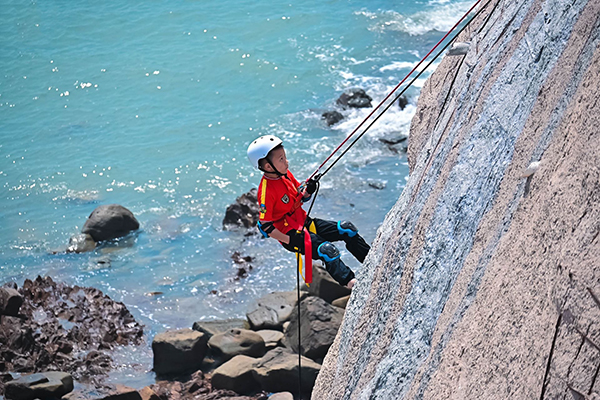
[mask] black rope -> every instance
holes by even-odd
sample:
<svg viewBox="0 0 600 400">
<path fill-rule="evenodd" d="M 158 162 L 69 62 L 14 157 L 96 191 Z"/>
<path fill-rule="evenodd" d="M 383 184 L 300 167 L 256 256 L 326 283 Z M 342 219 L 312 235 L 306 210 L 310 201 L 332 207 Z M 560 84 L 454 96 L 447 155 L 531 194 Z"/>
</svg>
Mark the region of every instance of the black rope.
<svg viewBox="0 0 600 400">
<path fill-rule="evenodd" d="M 296 267 L 297 275 L 297 300 L 298 322 L 298 387 L 299 399 L 302 400 L 302 393 L 301 362 L 302 351 L 301 342 L 301 318 L 300 295 L 300 253 L 296 253 L 297 255 L 297 263 Z M 304 228 L 308 229 L 309 216 L 314 204 L 320 187 L 320 184 L 317 180 L 316 185 L 316 189 L 311 202 L 304 225 Z"/>
<path fill-rule="evenodd" d="M 429 62 L 396 96 L 373 120 L 356 139 L 349 144 L 346 148 L 332 163 L 324 172 L 314 178 L 319 179 L 332 169 L 335 164 L 352 148 L 357 141 L 361 139 L 364 135 L 371 127 L 406 91 L 425 71 L 447 48 L 470 24 L 487 6 L 492 0 L 488 0 L 474 15 L 442 48 Z"/>
<path fill-rule="evenodd" d="M 301 320 L 300 315 L 301 317 L 300 298 L 300 253 L 297 253 L 297 265 L 296 269 L 297 275 L 297 298 L 298 320 L 298 387 L 299 399 L 302 399 L 302 389 L 301 366 L 301 354 L 302 350 L 301 345 Z"/>
</svg>

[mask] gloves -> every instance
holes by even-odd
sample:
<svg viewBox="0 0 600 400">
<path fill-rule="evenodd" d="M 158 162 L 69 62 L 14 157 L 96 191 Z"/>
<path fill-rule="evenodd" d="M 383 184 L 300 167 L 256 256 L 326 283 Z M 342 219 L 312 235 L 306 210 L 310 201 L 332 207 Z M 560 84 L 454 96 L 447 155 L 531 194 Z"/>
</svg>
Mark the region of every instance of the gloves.
<svg viewBox="0 0 600 400">
<path fill-rule="evenodd" d="M 307 182 L 306 187 L 306 192 L 311 195 L 316 191 L 317 187 L 317 181 L 311 179 Z"/>
<path fill-rule="evenodd" d="M 304 252 L 304 234 L 303 232 L 297 233 L 299 232 L 295 230 L 288 232 L 288 236 L 290 237 L 289 245 L 298 251 L 302 253 Z"/>
</svg>

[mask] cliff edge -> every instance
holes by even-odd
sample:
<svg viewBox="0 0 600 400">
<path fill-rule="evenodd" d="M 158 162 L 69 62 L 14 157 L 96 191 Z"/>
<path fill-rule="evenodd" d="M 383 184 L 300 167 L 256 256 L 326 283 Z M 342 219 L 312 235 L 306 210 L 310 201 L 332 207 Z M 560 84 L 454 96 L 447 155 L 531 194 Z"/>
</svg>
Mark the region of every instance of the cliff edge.
<svg viewBox="0 0 600 400">
<path fill-rule="evenodd" d="M 492 1 L 458 39 L 472 43 L 466 56 L 445 58 L 423 88 L 412 126 L 409 147 L 410 177 L 405 189 L 380 228 L 351 297 L 341 329 L 326 358 L 313 393 L 313 399 L 465 399 L 548 398 L 583 399 L 600 392 L 600 233 L 600 0 Z"/>
</svg>

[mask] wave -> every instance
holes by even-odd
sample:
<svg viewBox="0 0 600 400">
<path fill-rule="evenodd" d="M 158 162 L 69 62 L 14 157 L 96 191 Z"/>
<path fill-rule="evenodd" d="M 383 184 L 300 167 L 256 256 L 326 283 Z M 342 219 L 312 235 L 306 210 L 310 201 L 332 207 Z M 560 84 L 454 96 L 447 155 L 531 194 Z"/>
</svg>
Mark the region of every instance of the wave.
<svg viewBox="0 0 600 400">
<path fill-rule="evenodd" d="M 395 11 L 380 11 L 376 12 L 364 11 L 356 12 L 355 15 L 362 15 L 372 21 L 371 30 L 383 32 L 388 31 L 394 31 L 403 32 L 413 36 L 423 35 L 429 32 L 434 31 L 444 32 L 450 29 L 467 10 L 472 6 L 472 2 L 460 2 L 449 4 L 445 0 L 429 1 L 429 5 L 433 7 L 429 10 L 417 12 L 411 15 L 403 15 Z"/>
</svg>

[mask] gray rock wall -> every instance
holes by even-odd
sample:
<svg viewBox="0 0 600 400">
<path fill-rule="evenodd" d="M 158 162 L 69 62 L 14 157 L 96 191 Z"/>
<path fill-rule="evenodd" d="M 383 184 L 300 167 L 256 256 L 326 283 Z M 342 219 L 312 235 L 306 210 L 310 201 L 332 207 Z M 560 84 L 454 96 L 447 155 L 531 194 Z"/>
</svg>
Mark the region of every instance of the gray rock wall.
<svg viewBox="0 0 600 400">
<path fill-rule="evenodd" d="M 600 0 L 492 1 L 458 40 L 472 42 L 465 57 L 446 57 L 423 88 L 411 129 L 409 156 L 411 175 L 405 189 L 380 228 L 351 297 L 341 329 L 324 362 L 313 393 L 313 399 L 486 398 L 568 398 L 600 392 L 600 268 L 600 116 Z M 540 169 L 527 179 L 523 170 L 540 160 Z"/>
</svg>

